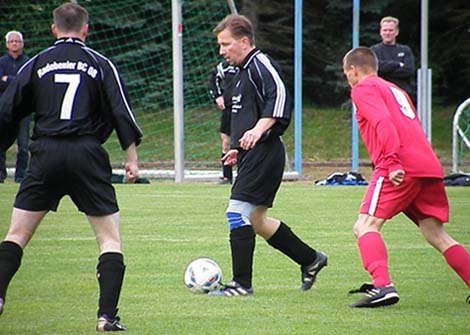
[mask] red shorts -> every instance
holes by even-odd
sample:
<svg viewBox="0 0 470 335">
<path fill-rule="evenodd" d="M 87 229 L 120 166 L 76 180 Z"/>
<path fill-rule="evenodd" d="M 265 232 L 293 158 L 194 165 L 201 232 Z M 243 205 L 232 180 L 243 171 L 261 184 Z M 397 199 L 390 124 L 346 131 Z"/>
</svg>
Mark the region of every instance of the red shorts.
<svg viewBox="0 0 470 335">
<path fill-rule="evenodd" d="M 435 178 L 405 178 L 401 186 L 395 187 L 387 177 L 376 175 L 374 174 L 372 177 L 360 207 L 360 213 L 369 215 L 383 219 L 389 219 L 401 212 L 408 216 L 411 220 L 417 224 L 421 220 L 432 217 L 443 223 L 448 222 L 449 216 L 449 210 L 448 201 L 444 186 L 443 180 Z"/>
</svg>

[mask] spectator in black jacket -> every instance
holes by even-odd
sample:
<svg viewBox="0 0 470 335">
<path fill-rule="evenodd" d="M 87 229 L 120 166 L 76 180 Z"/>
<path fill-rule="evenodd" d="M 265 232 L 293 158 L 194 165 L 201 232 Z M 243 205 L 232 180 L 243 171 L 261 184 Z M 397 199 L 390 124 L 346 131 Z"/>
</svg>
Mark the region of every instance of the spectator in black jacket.
<svg viewBox="0 0 470 335">
<path fill-rule="evenodd" d="M 415 72 L 414 57 L 412 51 L 409 46 L 397 43 L 396 40 L 399 33 L 399 19 L 391 16 L 382 17 L 380 24 L 380 35 L 382 39 L 382 42 L 374 45 L 371 48 L 377 56 L 379 63 L 378 75 L 386 80 L 394 83 L 407 92 L 414 102 L 416 102 L 414 91 L 412 83 Z"/>
<path fill-rule="evenodd" d="M 0 97 L 6 89 L 9 84 L 13 81 L 20 67 L 30 58 L 23 53 L 24 43 L 22 32 L 16 31 L 10 31 L 5 35 L 6 43 L 6 47 L 8 51 L 4 56 L 0 57 Z M 15 168 L 15 182 L 20 183 L 23 179 L 27 167 L 29 156 L 28 152 L 29 136 L 29 126 L 32 118 L 28 116 L 21 121 L 17 138 L 17 156 Z M 0 183 L 3 183 L 7 176 L 6 163 L 6 152 L 3 150 L 0 151 Z"/>
</svg>

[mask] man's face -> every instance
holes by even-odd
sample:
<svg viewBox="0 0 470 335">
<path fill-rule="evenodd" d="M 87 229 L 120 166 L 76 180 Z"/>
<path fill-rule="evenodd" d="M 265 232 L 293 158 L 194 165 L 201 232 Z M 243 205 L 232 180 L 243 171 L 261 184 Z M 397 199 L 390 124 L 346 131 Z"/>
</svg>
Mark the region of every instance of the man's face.
<svg viewBox="0 0 470 335">
<path fill-rule="evenodd" d="M 382 42 L 387 45 L 392 45 L 396 44 L 396 37 L 398 36 L 399 32 L 397 28 L 395 23 L 390 21 L 391 22 L 383 22 L 380 29 L 380 35 L 382 39 Z"/>
<path fill-rule="evenodd" d="M 22 51 L 24 44 L 21 38 L 18 34 L 12 33 L 14 34 L 10 34 L 6 43 L 6 46 L 8 50 L 12 53 L 18 53 Z"/>
<path fill-rule="evenodd" d="M 244 37 L 237 39 L 234 38 L 229 30 L 225 29 L 217 35 L 217 41 L 220 47 L 219 54 L 225 58 L 230 65 L 236 66 L 241 64 L 245 58 L 247 54 L 247 42 L 248 38 Z"/>
</svg>

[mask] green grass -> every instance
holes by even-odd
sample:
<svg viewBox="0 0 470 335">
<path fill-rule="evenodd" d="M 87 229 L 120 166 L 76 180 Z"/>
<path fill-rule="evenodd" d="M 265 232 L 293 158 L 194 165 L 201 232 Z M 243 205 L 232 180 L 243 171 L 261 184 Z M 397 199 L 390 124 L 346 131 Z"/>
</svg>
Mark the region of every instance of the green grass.
<svg viewBox="0 0 470 335">
<path fill-rule="evenodd" d="M 357 310 L 347 307 L 354 300 L 345 293 L 370 279 L 362 268 L 354 239 L 351 232 L 364 187 L 316 187 L 300 182 L 286 182 L 282 186 L 270 215 L 282 219 L 309 244 L 329 254 L 329 266 L 320 274 L 315 288 L 307 292 L 299 291 L 300 275 L 298 267 L 258 238 L 255 255 L 254 282 L 255 295 L 251 297 L 230 299 L 191 294 L 183 285 L 183 271 L 191 259 L 202 256 L 211 257 L 219 263 L 227 280 L 231 276 L 227 226 L 224 211 L 229 193 L 229 187 L 207 184 L 177 184 L 155 182 L 149 185 L 116 185 L 121 208 L 122 236 L 127 269 L 119 307 L 123 322 L 130 328 L 129 334 L 342 334 L 443 334 L 447 335 L 468 333 L 470 326 L 470 306 L 464 303 L 469 291 L 436 251 L 426 244 L 416 228 L 401 215 L 387 223 L 383 231 L 389 251 L 391 275 L 401 295 L 401 302 L 394 307 L 372 310 Z M 0 334 L 94 334 L 98 286 L 94 275 L 98 250 L 93 235 L 84 216 L 78 212 L 68 198 L 64 198 L 57 213 L 49 213 L 24 253 L 22 266 L 10 285 L 5 312 L 0 319 Z M 448 188 L 452 223 L 447 226 L 449 232 L 468 248 L 470 233 L 467 223 L 470 216 L 468 188 Z M 12 203 L 17 186 L 10 182 L 0 186 L 0 236 L 4 236 L 8 226 Z"/>
</svg>

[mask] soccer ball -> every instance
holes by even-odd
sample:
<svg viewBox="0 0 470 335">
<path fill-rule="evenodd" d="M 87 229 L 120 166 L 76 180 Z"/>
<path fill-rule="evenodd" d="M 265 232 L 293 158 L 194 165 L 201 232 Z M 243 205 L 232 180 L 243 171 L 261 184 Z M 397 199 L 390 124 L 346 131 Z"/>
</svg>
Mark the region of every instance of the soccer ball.
<svg viewBox="0 0 470 335">
<path fill-rule="evenodd" d="M 194 293 L 199 294 L 207 293 L 216 289 L 221 286 L 222 276 L 222 272 L 220 268 L 217 263 L 213 260 L 206 258 L 199 258 L 192 261 L 187 267 L 185 271 L 184 277 L 184 281 L 186 286 L 190 291 Z"/>
</svg>

